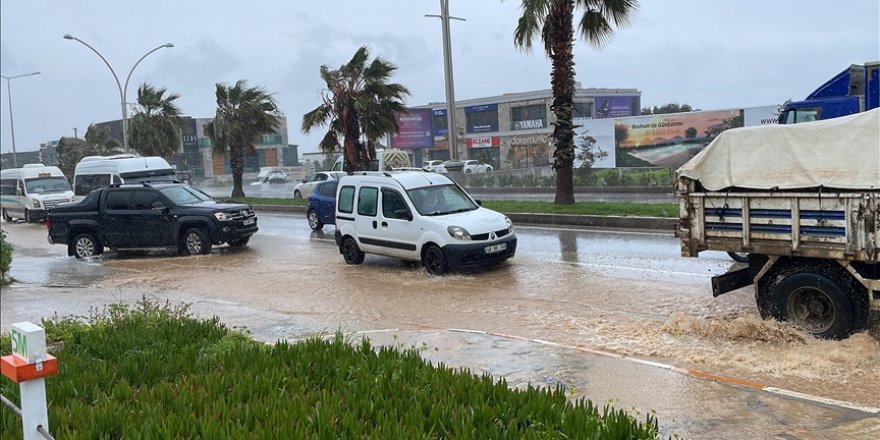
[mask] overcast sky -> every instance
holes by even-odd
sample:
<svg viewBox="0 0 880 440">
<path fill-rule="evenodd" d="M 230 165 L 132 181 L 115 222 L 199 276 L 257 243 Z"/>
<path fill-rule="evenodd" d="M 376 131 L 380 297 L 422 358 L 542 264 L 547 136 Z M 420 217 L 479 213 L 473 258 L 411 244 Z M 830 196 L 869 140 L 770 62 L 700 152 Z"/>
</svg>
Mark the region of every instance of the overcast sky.
<svg viewBox="0 0 880 440">
<path fill-rule="evenodd" d="M 289 142 L 300 145 L 300 153 L 316 151 L 322 133 L 304 135 L 299 129 L 303 114 L 317 106 L 321 83 L 318 66 L 337 67 L 346 62 L 361 44 L 400 67 L 392 79 L 410 88 L 409 106 L 445 101 L 440 20 L 424 16 L 439 13 L 439 0 L 271 0 L 247 2 L 223 0 L 84 1 L 0 0 L 0 73 L 9 76 L 41 71 L 40 75 L 11 80 L 16 151 L 37 150 L 40 143 L 84 132 L 90 123 L 121 119 L 119 92 L 108 67 L 84 45 L 61 37 L 70 33 L 94 47 L 109 61 L 122 83 L 136 61 L 150 50 L 169 41 L 175 47 L 150 54 L 133 72 L 126 99 L 134 103 L 138 86 L 145 82 L 181 95 L 178 103 L 184 115 L 213 118 L 216 107 L 214 85 L 244 79 L 273 93 L 289 123 Z M 576 79 L 585 87 L 632 88 L 642 91 L 642 107 L 678 101 L 704 110 L 781 104 L 786 98 L 801 99 L 846 66 L 880 59 L 880 7 L 877 0 L 822 1 L 818 0 L 644 0 L 627 28 L 618 29 L 610 45 L 599 52 L 580 40 L 575 45 Z M 450 13 L 467 21 L 452 21 L 453 64 L 457 100 L 549 88 L 549 61 L 540 49 L 527 54 L 513 47 L 512 34 L 520 13 L 518 0 L 450 0 Z M 0 148 L 5 153 L 12 150 L 7 84 L 3 79 Z"/>
</svg>

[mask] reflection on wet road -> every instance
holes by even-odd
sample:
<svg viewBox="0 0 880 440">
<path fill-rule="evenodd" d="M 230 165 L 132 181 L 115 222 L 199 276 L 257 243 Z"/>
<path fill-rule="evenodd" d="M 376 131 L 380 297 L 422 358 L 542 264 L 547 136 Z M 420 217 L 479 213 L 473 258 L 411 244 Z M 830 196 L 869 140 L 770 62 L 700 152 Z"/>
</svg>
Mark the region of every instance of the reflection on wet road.
<svg viewBox="0 0 880 440">
<path fill-rule="evenodd" d="M 432 278 L 418 265 L 370 255 L 361 266 L 346 266 L 333 243 L 332 225 L 322 233 L 311 232 L 302 215 L 260 214 L 260 232 L 241 250 L 218 248 L 211 255 L 183 257 L 165 255 L 119 255 L 111 252 L 91 264 L 66 257 L 65 247 L 45 244 L 45 228 L 37 225 L 3 225 L 16 247 L 13 276 L 28 279 L 27 284 L 3 290 L 2 328 L 48 303 L 63 313 L 87 313 L 88 307 L 116 301 L 135 301 L 142 295 L 191 303 L 193 311 L 202 316 L 218 315 L 231 325 L 246 326 L 255 337 L 269 341 L 335 331 L 353 332 L 378 329 L 437 330 L 458 328 L 553 342 L 564 346 L 605 351 L 758 382 L 777 387 L 873 407 L 880 407 L 880 355 L 877 328 L 842 341 L 819 341 L 778 323 L 762 321 L 757 315 L 751 291 L 745 289 L 713 299 L 708 277 L 726 270 L 732 262 L 723 254 L 706 254 L 695 260 L 678 257 L 678 241 L 670 235 L 518 227 L 518 256 L 495 269 Z M 736 388 L 699 381 L 663 369 L 626 366 L 569 351 L 551 356 L 535 347 L 482 361 L 477 354 L 468 355 L 467 341 L 446 360 L 458 357 L 496 372 L 522 372 L 526 378 L 563 381 L 573 394 L 588 396 L 599 403 L 616 398 L 617 405 L 657 411 L 666 433 L 705 439 L 707 432 L 716 438 L 873 438 L 880 428 L 875 416 Z M 89 288 L 49 289 L 49 285 L 85 285 Z M 451 342 L 449 338 L 435 341 L 438 347 Z M 474 349 L 488 348 L 472 339 Z"/>
</svg>

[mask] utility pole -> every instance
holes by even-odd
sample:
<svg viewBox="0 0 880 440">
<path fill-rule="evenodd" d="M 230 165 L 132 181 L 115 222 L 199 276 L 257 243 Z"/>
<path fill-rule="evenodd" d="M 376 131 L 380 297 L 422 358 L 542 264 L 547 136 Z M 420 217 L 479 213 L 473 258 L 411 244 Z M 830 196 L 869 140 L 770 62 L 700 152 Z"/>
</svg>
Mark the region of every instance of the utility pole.
<svg viewBox="0 0 880 440">
<path fill-rule="evenodd" d="M 78 139 L 77 128 L 75 127 L 73 127 L 74 135 L 74 139 Z"/>
<path fill-rule="evenodd" d="M 444 67 L 446 94 L 447 116 L 448 131 L 447 132 L 448 146 L 450 154 L 450 160 L 456 161 L 459 160 L 456 142 L 455 107 L 454 89 L 451 46 L 450 29 L 449 23 L 451 19 L 466 21 L 458 17 L 451 17 L 449 14 L 448 0 L 440 0 L 441 11 L 441 15 L 426 15 L 426 17 L 440 18 L 442 25 L 442 32 L 444 55 Z"/>
</svg>

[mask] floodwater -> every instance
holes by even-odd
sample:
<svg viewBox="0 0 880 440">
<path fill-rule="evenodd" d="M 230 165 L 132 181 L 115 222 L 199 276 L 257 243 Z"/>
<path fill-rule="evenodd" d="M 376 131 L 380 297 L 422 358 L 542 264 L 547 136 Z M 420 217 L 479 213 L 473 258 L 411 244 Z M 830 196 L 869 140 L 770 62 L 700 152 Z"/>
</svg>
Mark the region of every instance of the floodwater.
<svg viewBox="0 0 880 440">
<path fill-rule="evenodd" d="M 134 301 L 145 295 L 190 303 L 194 312 L 203 316 L 217 315 L 230 325 L 247 327 L 255 337 L 271 342 L 281 338 L 295 339 L 317 334 L 399 329 L 411 332 L 463 329 L 551 342 L 561 346 L 611 352 L 869 407 L 880 407 L 880 333 L 876 319 L 871 330 L 840 341 L 818 340 L 779 323 L 761 320 L 755 308 L 752 290 L 744 289 L 713 299 L 709 279 L 734 264 L 722 253 L 707 253 L 696 259 L 680 258 L 677 239 L 668 235 L 518 227 L 518 256 L 490 270 L 431 277 L 418 265 L 369 255 L 361 266 L 346 266 L 334 245 L 331 225 L 322 233 L 310 232 L 302 216 L 260 215 L 260 231 L 244 249 L 216 248 L 211 255 L 183 257 L 155 254 L 119 255 L 111 252 L 90 263 L 66 257 L 64 246 L 48 246 L 44 226 L 3 223 L 16 252 L 12 275 L 24 282 L 20 289 L 3 289 L 2 327 L 45 309 L 47 287 L 54 287 L 50 296 L 59 313 L 86 313 L 90 306 L 118 301 Z M 469 353 L 464 347 L 482 345 L 466 342 L 446 358 L 438 348 L 439 361 L 452 365 L 486 364 L 484 371 L 504 372 L 543 358 L 555 378 L 600 403 L 610 400 L 646 411 L 656 411 L 667 433 L 693 438 L 878 438 L 880 422 L 876 416 L 780 397 L 757 397 L 727 385 L 706 383 L 671 371 L 590 358 L 563 349 L 548 359 L 510 341 L 507 351 Z"/>
</svg>

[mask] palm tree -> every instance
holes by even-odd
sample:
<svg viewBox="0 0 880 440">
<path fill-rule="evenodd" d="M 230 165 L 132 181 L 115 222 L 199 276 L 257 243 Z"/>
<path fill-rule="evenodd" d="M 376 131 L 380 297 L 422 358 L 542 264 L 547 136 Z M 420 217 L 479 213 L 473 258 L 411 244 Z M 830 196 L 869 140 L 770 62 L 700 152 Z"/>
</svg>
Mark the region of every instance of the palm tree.
<svg viewBox="0 0 880 440">
<path fill-rule="evenodd" d="M 614 31 L 612 25 L 622 27 L 628 24 L 629 16 L 638 9 L 638 0 L 522 0 L 522 13 L 514 34 L 514 44 L 527 51 L 531 49 L 532 41 L 539 37 L 543 42 L 545 51 L 552 62 L 551 83 L 554 99 L 551 109 L 557 117 L 552 138 L 555 146 L 553 167 L 557 174 L 557 181 L 555 199 L 555 204 L 574 204 L 572 168 L 575 154 L 572 118 L 575 73 L 573 60 L 574 30 L 573 22 L 575 9 L 580 8 L 584 10 L 577 27 L 581 37 L 594 47 L 601 48 L 608 43 Z"/>
<path fill-rule="evenodd" d="M 168 94 L 165 88 L 155 88 L 145 83 L 139 87 L 137 100 L 138 106 L 138 112 L 130 119 L 129 142 L 133 150 L 144 156 L 159 156 L 165 158 L 169 158 L 178 151 L 181 144 L 181 123 L 180 110 L 174 102 L 181 96 L 174 94 Z"/>
<path fill-rule="evenodd" d="M 85 140 L 88 145 L 88 153 L 105 156 L 117 154 L 121 153 L 121 146 L 119 141 L 110 137 L 110 127 L 105 125 L 101 126 L 90 124 L 84 137 Z"/>
<path fill-rule="evenodd" d="M 255 145 L 263 134 L 275 133 L 280 124 L 280 118 L 283 116 L 271 94 L 259 87 L 247 87 L 246 80 L 240 80 L 230 87 L 217 83 L 216 90 L 217 111 L 213 121 L 207 124 L 205 130 L 213 145 L 213 152 L 220 154 L 229 154 L 230 164 L 233 177 L 233 188 L 231 197 L 244 197 L 242 186 L 242 176 L 244 168 L 244 153 L 251 155 L 256 153 Z"/>
<path fill-rule="evenodd" d="M 339 135 L 343 136 L 344 169 L 348 172 L 365 169 L 371 160 L 375 158 L 375 141 L 384 134 L 397 130 L 394 113 L 406 111 L 402 101 L 404 96 L 409 95 L 409 91 L 400 84 L 387 82 L 396 66 L 378 56 L 368 64 L 369 52 L 366 46 L 362 46 L 356 52 L 350 61 L 337 69 L 331 69 L 325 65 L 320 66 L 320 75 L 326 85 L 326 89 L 322 93 L 322 104 L 304 115 L 301 128 L 305 134 L 319 126 L 328 126 L 328 130 L 320 143 L 321 150 L 327 155 L 340 151 Z"/>
</svg>

